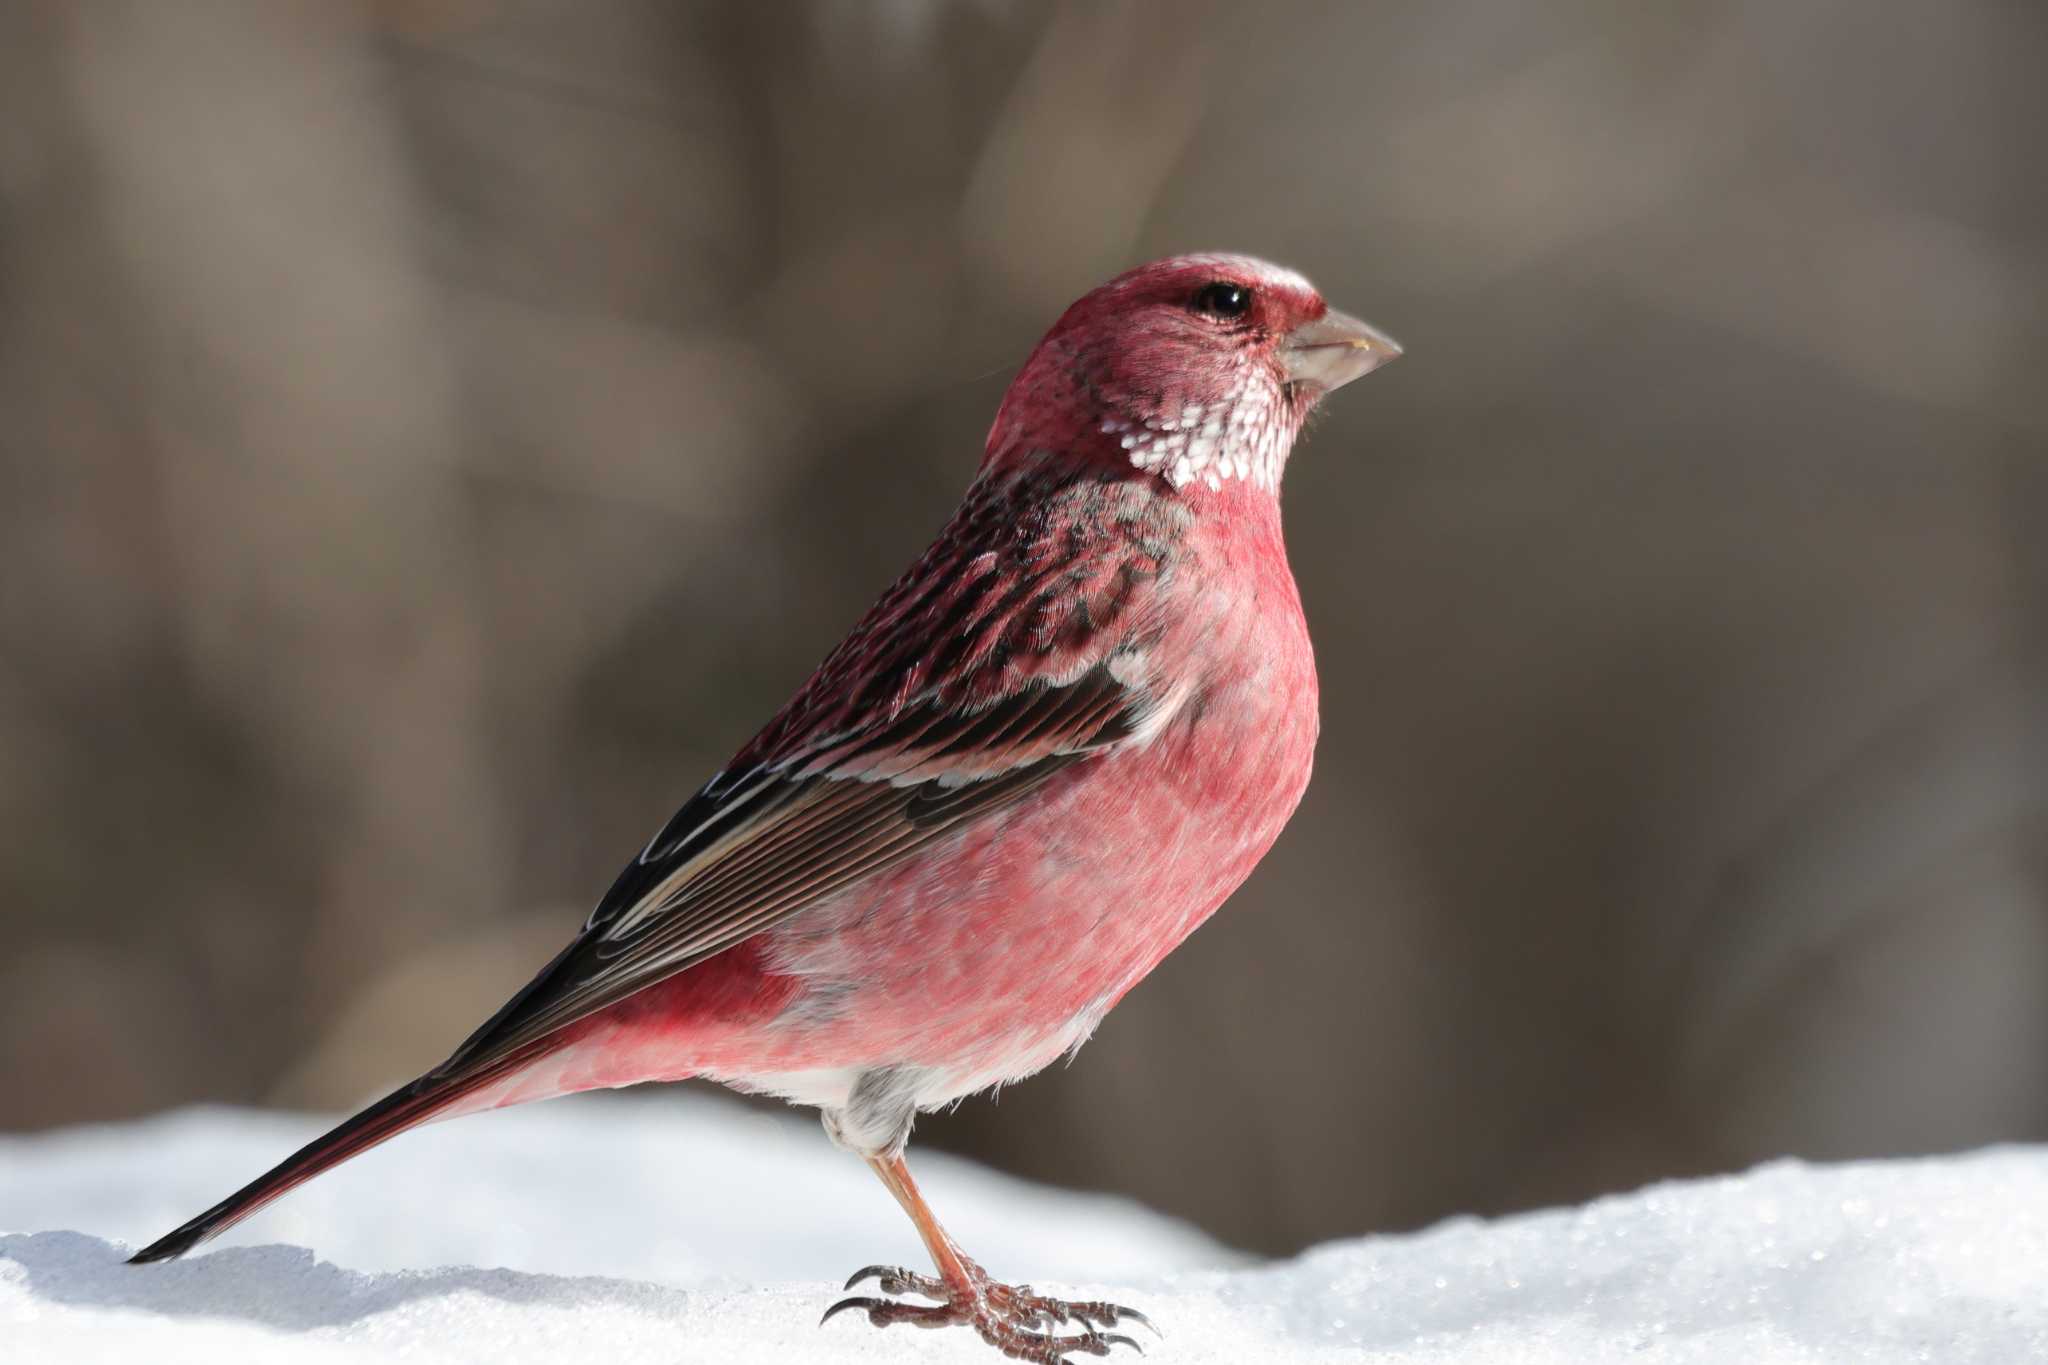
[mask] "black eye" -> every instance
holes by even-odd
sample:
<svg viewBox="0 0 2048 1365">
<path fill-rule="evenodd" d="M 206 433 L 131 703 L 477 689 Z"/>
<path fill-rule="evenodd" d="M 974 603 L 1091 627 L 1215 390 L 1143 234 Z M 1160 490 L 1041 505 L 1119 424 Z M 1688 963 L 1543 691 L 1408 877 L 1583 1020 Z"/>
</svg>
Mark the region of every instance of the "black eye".
<svg viewBox="0 0 2048 1365">
<path fill-rule="evenodd" d="M 1193 297 L 1190 306 L 1194 311 L 1223 319 L 1235 319 L 1244 316 L 1250 308 L 1253 298 L 1253 290 L 1240 285 L 1219 281 L 1204 285 Z"/>
</svg>

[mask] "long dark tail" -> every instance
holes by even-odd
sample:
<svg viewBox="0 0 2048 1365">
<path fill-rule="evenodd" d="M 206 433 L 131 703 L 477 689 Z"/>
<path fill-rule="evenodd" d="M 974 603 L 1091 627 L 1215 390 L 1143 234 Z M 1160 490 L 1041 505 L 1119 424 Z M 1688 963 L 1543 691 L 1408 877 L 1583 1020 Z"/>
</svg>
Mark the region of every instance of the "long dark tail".
<svg viewBox="0 0 2048 1365">
<path fill-rule="evenodd" d="M 397 1135 L 441 1115 L 465 1097 L 552 1050 L 547 1039 L 470 1073 L 442 1075 L 431 1072 L 390 1094 L 299 1150 L 261 1177 L 130 1257 L 131 1265 L 173 1259 L 246 1218 L 308 1180 Z"/>
</svg>

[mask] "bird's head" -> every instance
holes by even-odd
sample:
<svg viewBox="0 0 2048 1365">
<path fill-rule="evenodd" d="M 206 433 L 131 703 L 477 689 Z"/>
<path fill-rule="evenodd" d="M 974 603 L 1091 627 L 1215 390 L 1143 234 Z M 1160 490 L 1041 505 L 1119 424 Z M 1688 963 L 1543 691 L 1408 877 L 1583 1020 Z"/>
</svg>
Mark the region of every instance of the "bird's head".
<svg viewBox="0 0 2048 1365">
<path fill-rule="evenodd" d="M 1313 286 L 1298 273 L 1248 256 L 1201 253 L 1163 259 L 1125 273 L 1076 301 L 1043 338 L 1006 394 L 989 437 L 985 467 L 1043 448 L 1152 473 L 1176 488 L 1223 490 L 1239 483 L 1276 493 L 1287 455 L 1306 416 L 1324 395 L 1400 355 L 1398 344 L 1368 325 L 1331 309 Z"/>
</svg>

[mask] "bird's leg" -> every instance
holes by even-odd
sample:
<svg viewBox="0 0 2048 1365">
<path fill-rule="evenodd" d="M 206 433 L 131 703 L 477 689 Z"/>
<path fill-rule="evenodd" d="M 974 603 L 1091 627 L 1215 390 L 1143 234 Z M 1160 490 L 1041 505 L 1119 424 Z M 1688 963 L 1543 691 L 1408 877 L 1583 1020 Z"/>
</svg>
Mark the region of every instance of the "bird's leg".
<svg viewBox="0 0 2048 1365">
<path fill-rule="evenodd" d="M 931 1305 L 907 1303 L 893 1298 L 853 1297 L 832 1305 L 825 1318 L 850 1309 L 864 1310 L 875 1326 L 904 1322 L 926 1327 L 971 1325 L 985 1342 L 1013 1358 L 1041 1365 L 1059 1365 L 1070 1352 L 1105 1356 L 1116 1343 L 1143 1350 L 1131 1337 L 1101 1331 L 1127 1320 L 1151 1327 L 1149 1320 L 1134 1310 L 1101 1301 L 1068 1302 L 1038 1295 L 1027 1285 L 1013 1286 L 996 1282 L 951 1239 L 925 1202 L 900 1154 L 867 1157 L 870 1166 L 911 1218 L 933 1260 L 937 1275 L 922 1275 L 900 1267 L 870 1266 L 854 1274 L 846 1288 L 875 1277 L 884 1295 L 914 1294 L 936 1301 Z M 1063 1323 L 1078 1323 L 1083 1330 L 1063 1336 L 1048 1330 Z"/>
</svg>

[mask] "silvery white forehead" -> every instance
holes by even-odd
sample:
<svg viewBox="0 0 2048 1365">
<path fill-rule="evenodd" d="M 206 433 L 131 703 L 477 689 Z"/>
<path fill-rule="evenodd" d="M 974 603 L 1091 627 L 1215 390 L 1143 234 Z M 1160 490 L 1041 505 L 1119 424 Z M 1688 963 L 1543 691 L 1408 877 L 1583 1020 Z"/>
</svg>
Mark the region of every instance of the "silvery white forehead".
<svg viewBox="0 0 2048 1365">
<path fill-rule="evenodd" d="M 1133 287 L 1150 271 L 1159 267 L 1210 267 L 1222 273 L 1243 278 L 1254 285 L 1312 293 L 1316 292 L 1312 283 L 1297 271 L 1250 255 L 1231 253 L 1195 253 L 1166 259 L 1128 274 L 1118 281 L 1115 287 L 1121 289 Z"/>
</svg>

